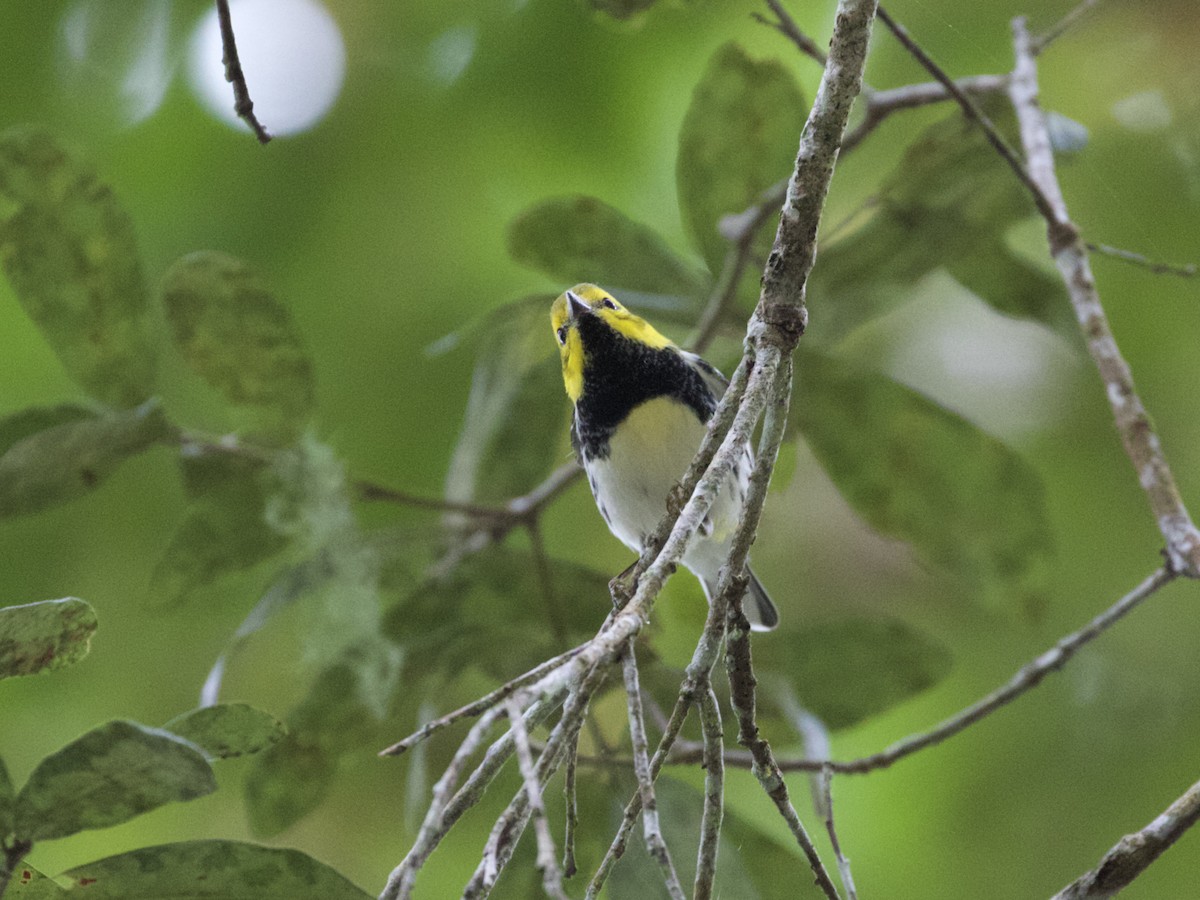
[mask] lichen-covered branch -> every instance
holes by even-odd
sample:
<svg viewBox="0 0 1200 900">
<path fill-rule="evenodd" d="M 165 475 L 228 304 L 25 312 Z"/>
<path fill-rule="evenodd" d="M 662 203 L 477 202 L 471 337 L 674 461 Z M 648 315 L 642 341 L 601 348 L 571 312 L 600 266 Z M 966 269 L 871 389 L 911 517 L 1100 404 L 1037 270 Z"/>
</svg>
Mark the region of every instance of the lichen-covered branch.
<svg viewBox="0 0 1200 900">
<path fill-rule="evenodd" d="M 791 352 L 806 326 L 805 289 L 816 255 L 817 232 L 851 107 L 860 92 L 871 30 L 877 7 L 877 0 L 840 0 L 826 66 L 811 110 L 802 133 L 794 171 L 791 176 L 774 243 L 765 268 L 756 317 L 771 326 L 776 334 L 786 336 L 785 350 Z"/>
<path fill-rule="evenodd" d="M 782 772 L 820 772 L 827 769 L 836 774 L 865 774 L 888 767 L 908 756 L 944 741 L 1002 708 L 1038 685 L 1051 673 L 1063 668 L 1079 650 L 1098 637 L 1160 589 L 1179 576 L 1165 567 L 1155 571 L 1132 590 L 1081 628 L 1062 638 L 1051 648 L 1018 670 L 1007 683 L 930 730 L 904 739 L 877 753 L 856 759 L 842 761 L 806 757 L 776 760 Z M 694 765 L 702 762 L 704 750 L 702 743 L 679 741 L 666 762 L 672 765 Z M 746 751 L 726 750 L 724 760 L 726 767 L 752 769 L 755 764 L 754 757 Z M 585 764 L 628 765 L 628 760 L 580 758 Z"/>
<path fill-rule="evenodd" d="M 1200 782 L 1197 782 L 1155 819 L 1139 831 L 1126 835 L 1104 856 L 1096 867 L 1060 891 L 1052 900 L 1101 900 L 1114 896 L 1136 878 L 1200 819 Z"/>
<path fill-rule="evenodd" d="M 1119 350 L 1101 304 L 1085 246 L 1078 229 L 1071 220 L 1058 182 L 1046 121 L 1038 99 L 1037 69 L 1031 38 L 1023 17 L 1012 23 L 1016 63 L 1009 92 L 1016 112 L 1030 177 L 1049 207 L 1044 211 L 1051 254 L 1065 284 L 1090 353 L 1101 375 L 1119 434 L 1163 536 L 1169 561 L 1179 573 L 1195 578 L 1200 577 L 1200 534 L 1186 510 L 1154 428 L 1134 385 L 1131 370 Z"/>
<path fill-rule="evenodd" d="M 623 660 L 624 683 L 627 696 L 628 714 L 635 775 L 642 802 L 643 829 L 647 852 L 658 864 L 662 870 L 667 891 L 673 900 L 684 900 L 683 889 L 661 830 L 658 816 L 657 801 L 650 769 L 650 762 L 634 643 L 631 639 Z"/>
<path fill-rule="evenodd" d="M 704 804 L 693 894 L 694 900 L 708 900 L 712 898 L 717 865 L 718 848 L 723 815 L 724 789 L 723 734 L 720 710 L 715 692 L 706 677 L 698 702 L 704 749 L 702 764 L 705 770 Z"/>
</svg>

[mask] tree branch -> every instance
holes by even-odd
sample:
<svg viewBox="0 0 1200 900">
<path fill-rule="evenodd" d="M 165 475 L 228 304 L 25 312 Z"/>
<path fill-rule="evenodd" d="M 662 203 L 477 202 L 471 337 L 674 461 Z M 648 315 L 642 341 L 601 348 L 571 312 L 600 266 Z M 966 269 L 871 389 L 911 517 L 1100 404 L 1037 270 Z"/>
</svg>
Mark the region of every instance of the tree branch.
<svg viewBox="0 0 1200 900">
<path fill-rule="evenodd" d="M 643 829 L 647 852 L 658 864 L 662 870 L 668 894 L 675 900 L 683 900 L 684 893 L 660 827 L 656 798 L 651 773 L 634 642 L 631 638 L 623 660 L 624 685 L 627 697 L 628 715 L 635 774 L 642 803 Z"/>
<path fill-rule="evenodd" d="M 567 900 L 562 881 L 563 875 L 558 866 L 554 844 L 549 828 L 542 796 L 542 787 L 537 776 L 521 707 L 516 698 L 510 696 L 505 703 L 515 742 L 517 760 L 534 820 L 537 849 L 537 865 L 543 876 L 543 890 L 553 900 Z"/>
<path fill-rule="evenodd" d="M 790 353 L 800 338 L 806 325 L 805 287 L 815 259 L 817 231 L 851 107 L 860 91 L 871 29 L 877 5 L 875 0 L 840 0 L 828 60 L 814 102 L 801 136 L 794 172 L 790 179 L 772 250 L 765 267 L 756 318 L 773 328 L 775 337 L 785 336 L 780 348 Z"/>
<path fill-rule="evenodd" d="M 1176 265 L 1154 261 L 1142 254 L 1100 243 L 1087 242 L 1085 246 L 1090 252 L 1112 257 L 1145 268 L 1153 274 L 1165 274 L 1183 277 L 1196 277 L 1200 272 L 1200 268 L 1195 264 Z"/>
<path fill-rule="evenodd" d="M 700 686 L 698 704 L 703 737 L 703 766 L 705 770 L 704 802 L 693 896 L 695 900 L 712 900 L 723 811 L 724 766 L 723 761 L 723 733 L 719 703 L 707 675 L 704 684 Z"/>
<path fill-rule="evenodd" d="M 1024 17 L 1013 21 L 1013 33 L 1016 61 L 1010 93 L 1017 116 L 1031 180 L 1046 203 L 1038 205 L 1047 223 L 1050 252 L 1065 284 L 1089 350 L 1105 384 L 1117 429 L 1164 538 L 1169 562 L 1176 571 L 1193 578 L 1200 577 L 1200 534 L 1187 512 L 1157 436 L 1134 385 L 1131 370 L 1120 353 L 1099 298 L 1086 250 L 1077 228 L 1070 218 L 1057 179 L 1046 121 L 1038 101 L 1037 69 L 1030 37 Z"/>
<path fill-rule="evenodd" d="M 802 54 L 817 62 L 820 66 L 825 66 L 827 61 L 826 55 L 816 43 L 801 30 L 793 18 L 778 0 L 764 0 L 775 16 L 774 21 L 756 12 L 751 14 L 755 20 L 776 30 L 793 42 Z"/>
<path fill-rule="evenodd" d="M 1126 887 L 1200 819 L 1200 782 L 1197 782 L 1149 824 L 1139 831 L 1125 836 L 1103 857 L 1097 867 L 1079 878 L 1054 896 L 1053 900 L 1099 900 L 1113 896 Z"/>
<path fill-rule="evenodd" d="M 1037 184 L 1030 176 L 1020 158 L 990 119 L 966 92 L 961 90 L 956 82 L 920 47 L 903 26 L 896 21 L 881 7 L 879 11 L 879 18 L 914 59 L 941 84 L 958 104 L 966 116 L 982 128 L 988 141 L 1026 188 L 1042 216 L 1050 220 L 1053 211 L 1048 199 Z"/>
<path fill-rule="evenodd" d="M 891 89 L 875 91 L 863 90 L 862 101 L 865 109 L 862 121 L 843 138 L 841 151 L 844 155 L 856 147 L 885 120 L 893 113 L 955 99 L 944 84 L 936 81 L 913 84 Z M 953 83 L 963 95 L 984 95 L 1001 92 L 1008 88 L 1009 75 L 981 75 L 959 79 Z"/>
<path fill-rule="evenodd" d="M 1007 683 L 929 731 L 910 736 L 877 753 L 857 759 L 842 761 L 804 757 L 778 760 L 782 772 L 820 772 L 827 769 L 836 774 L 865 774 L 887 767 L 912 754 L 944 741 L 1000 709 L 1041 683 L 1047 675 L 1060 669 L 1081 649 L 1179 575 L 1164 566 L 1153 573 L 1135 588 L 1080 629 L 1062 638 L 1051 648 L 1018 670 Z M 703 761 L 703 745 L 693 741 L 680 741 L 666 761 L 669 765 L 696 765 Z M 724 764 L 732 768 L 753 769 L 755 758 L 746 751 L 725 750 Z M 617 758 L 580 757 L 580 762 L 595 765 L 628 765 L 630 761 Z"/>
<path fill-rule="evenodd" d="M 1035 55 L 1039 55 L 1052 43 L 1076 25 L 1093 9 L 1099 4 L 1100 0 L 1084 0 L 1072 9 L 1055 24 L 1044 33 L 1036 37 L 1031 44 L 1031 50 Z"/>
<path fill-rule="evenodd" d="M 229 9 L 228 0 L 216 0 L 216 5 L 223 50 L 223 62 L 225 69 L 225 78 L 232 85 L 235 101 L 234 111 L 250 126 L 261 145 L 268 143 L 272 138 L 253 112 L 253 106 L 239 58 Z"/>
</svg>

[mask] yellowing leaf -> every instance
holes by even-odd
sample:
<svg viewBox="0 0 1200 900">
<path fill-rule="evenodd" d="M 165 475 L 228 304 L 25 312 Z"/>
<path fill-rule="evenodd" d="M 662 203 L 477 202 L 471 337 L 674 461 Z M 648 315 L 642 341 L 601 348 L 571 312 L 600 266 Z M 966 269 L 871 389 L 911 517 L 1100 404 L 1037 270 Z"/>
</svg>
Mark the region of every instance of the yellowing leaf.
<svg viewBox="0 0 1200 900">
<path fill-rule="evenodd" d="M 91 637 L 97 626 L 96 614 L 90 604 L 76 597 L 8 607 L 0 609 L 0 679 L 56 669 L 74 663 L 88 654 Z M 4 778 L 0 778 L 1 794 Z"/>
</svg>

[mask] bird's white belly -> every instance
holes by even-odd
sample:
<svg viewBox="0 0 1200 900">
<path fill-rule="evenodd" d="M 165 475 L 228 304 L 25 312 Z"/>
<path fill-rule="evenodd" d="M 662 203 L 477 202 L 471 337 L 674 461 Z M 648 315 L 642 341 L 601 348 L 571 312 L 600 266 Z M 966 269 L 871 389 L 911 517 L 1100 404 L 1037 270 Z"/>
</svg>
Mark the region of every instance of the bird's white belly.
<svg viewBox="0 0 1200 900">
<path fill-rule="evenodd" d="M 645 537 L 653 532 L 665 513 L 667 494 L 687 470 L 707 430 L 689 407 L 675 400 L 661 397 L 646 402 L 635 408 L 610 438 L 608 457 L 587 463 L 588 476 L 599 507 L 613 533 L 631 549 L 640 552 Z M 723 541 L 736 522 L 737 509 L 730 497 L 741 493 L 727 484 L 723 487 L 710 513 L 715 539 Z M 704 540 L 699 535 L 694 544 Z"/>
</svg>

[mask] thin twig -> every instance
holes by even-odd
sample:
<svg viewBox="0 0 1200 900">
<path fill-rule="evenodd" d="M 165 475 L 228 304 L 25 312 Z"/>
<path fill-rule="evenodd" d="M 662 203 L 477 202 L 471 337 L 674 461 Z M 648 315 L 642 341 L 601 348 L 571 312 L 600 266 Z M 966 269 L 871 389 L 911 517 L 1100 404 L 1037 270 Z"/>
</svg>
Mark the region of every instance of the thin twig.
<svg viewBox="0 0 1200 900">
<path fill-rule="evenodd" d="M 505 508 L 488 506 L 419 495 L 363 480 L 353 483 L 359 498 L 365 501 L 383 501 L 405 506 L 439 512 L 460 513 L 474 519 L 503 521 L 512 518 L 512 514 Z"/>
<path fill-rule="evenodd" d="M 1099 3 L 1099 0 L 1083 0 L 1045 32 L 1032 40 L 1031 49 L 1034 55 L 1040 55 L 1051 43 L 1059 38 L 1076 24 Z"/>
<path fill-rule="evenodd" d="M 786 428 L 791 385 L 791 355 L 780 357 L 778 349 L 769 345 L 760 349 L 760 365 L 772 380 L 773 391 L 772 402 L 766 411 L 760 446 L 746 499 L 727 565 L 723 570 L 719 591 L 728 607 L 726 634 L 726 668 L 730 684 L 730 701 L 738 720 L 738 742 L 748 748 L 755 761 L 753 771 L 763 789 L 775 804 L 808 860 L 818 885 L 831 900 L 837 900 L 838 893 L 790 800 L 789 791 L 768 742 L 760 736 L 756 720 L 755 679 L 751 657 L 749 624 L 740 608 L 747 584 L 745 565 L 755 526 L 760 516 L 770 477 Z"/>
<path fill-rule="evenodd" d="M 702 728 L 704 752 L 703 764 L 705 771 L 704 803 L 693 895 L 694 900 L 710 900 L 713 895 L 723 811 L 724 766 L 723 761 L 723 732 L 719 704 L 711 684 L 706 680 L 699 698 L 699 716 Z"/>
<path fill-rule="evenodd" d="M 389 876 L 386 886 L 380 896 L 380 900 L 400 900 L 411 896 L 417 874 L 440 840 L 439 832 L 444 826 L 444 813 L 453 791 L 470 757 L 482 743 L 486 734 L 503 713 L 503 706 L 492 706 L 472 727 L 457 750 L 442 776 L 434 786 L 430 805 L 416 839 L 405 857 Z"/>
<path fill-rule="evenodd" d="M 419 730 L 379 752 L 379 756 L 394 756 L 402 754 L 435 733 L 465 718 L 477 716 L 498 705 L 519 689 L 541 679 L 548 673 L 562 666 L 582 651 L 588 645 L 582 644 L 539 665 L 506 683 L 483 697 L 452 712 L 426 723 Z"/>
<path fill-rule="evenodd" d="M 778 31 L 794 43 L 801 53 L 815 61 L 822 66 L 826 65 L 827 57 L 824 51 L 810 38 L 801 30 L 795 21 L 778 0 L 764 0 L 775 16 L 774 21 L 757 12 L 751 13 L 752 17 L 759 22 Z"/>
<path fill-rule="evenodd" d="M 929 731 L 907 737 L 872 755 L 845 761 L 827 759 L 817 760 L 805 758 L 779 760 L 780 769 L 785 772 L 818 772 L 827 767 L 837 774 L 864 774 L 889 767 L 900 760 L 928 747 L 939 744 L 1000 709 L 1041 683 L 1047 675 L 1063 668 L 1077 652 L 1179 575 L 1162 566 L 1135 588 L 1078 630 L 1062 638 L 1051 648 L 1018 670 L 1008 682 Z M 666 761 L 670 764 L 695 765 L 703 760 L 703 746 L 696 742 L 678 742 L 676 752 Z M 744 751 L 726 750 L 725 765 L 741 769 L 752 769 L 754 758 Z M 584 764 L 627 765 L 628 761 L 579 757 Z"/>
<path fill-rule="evenodd" d="M 575 853 L 578 824 L 578 801 L 576 783 L 578 752 L 578 737 L 568 746 L 564 780 L 565 810 L 563 873 L 566 878 L 572 878 L 577 872 L 577 867 Z"/>
<path fill-rule="evenodd" d="M 835 825 L 832 792 L 832 770 L 826 765 L 818 776 L 822 797 L 823 816 L 826 828 L 838 867 L 841 880 L 849 900 L 857 900 L 858 896 L 849 861 L 842 850 Z"/>
<path fill-rule="evenodd" d="M 842 154 L 852 151 L 885 120 L 896 112 L 947 101 L 954 98 L 944 84 L 936 81 L 913 84 L 891 89 L 868 92 L 864 90 L 862 97 L 864 112 L 862 120 L 844 136 L 841 149 Z M 957 79 L 955 84 L 962 93 L 968 95 L 988 95 L 1006 90 L 1008 83 L 1008 75 L 982 75 Z"/>
<path fill-rule="evenodd" d="M 881 5 L 877 16 L 915 60 L 941 84 L 959 105 L 966 116 L 982 128 L 988 141 L 1022 183 L 1032 198 L 1040 213 L 1050 221 L 1053 217 L 1053 211 L 1048 199 L 1027 171 L 1023 162 L 991 120 L 980 108 L 936 62 L 917 44 L 904 27 L 894 20 Z"/>
<path fill-rule="evenodd" d="M 1099 297 L 1086 250 L 1076 225 L 1070 219 L 1057 177 L 1046 121 L 1039 104 L 1037 70 L 1025 19 L 1020 17 L 1013 21 L 1014 50 L 1016 58 L 1010 94 L 1017 117 L 1031 179 L 1047 202 L 1044 211 L 1051 254 L 1065 284 L 1089 350 L 1103 380 L 1118 431 L 1164 539 L 1169 563 L 1181 574 L 1200 579 L 1200 534 L 1186 510 L 1159 440 L 1133 382 L 1132 372 L 1119 351 Z"/>
<path fill-rule="evenodd" d="M 555 591 L 553 573 L 537 517 L 529 519 L 526 528 L 529 538 L 535 578 L 546 605 L 546 616 L 552 633 L 559 646 L 567 645 L 568 635 L 565 612 L 559 594 Z"/>
<path fill-rule="evenodd" d="M 742 213 L 726 216 L 719 223 L 719 232 L 732 243 L 723 263 L 721 272 L 710 294 L 689 344 L 695 353 L 703 353 L 712 341 L 735 299 L 738 285 L 749 262 L 755 237 L 760 227 L 780 210 L 786 189 L 785 180 L 763 192 L 755 203 Z"/>
<path fill-rule="evenodd" d="M 1097 866 L 1056 894 L 1052 900 L 1101 900 L 1112 897 L 1134 880 L 1200 819 L 1200 782 L 1196 782 L 1163 812 L 1140 831 L 1126 835 L 1106 853 Z"/>
<path fill-rule="evenodd" d="M 508 864 L 529 820 L 532 810 L 528 793 L 523 786 L 496 821 L 484 851 L 481 861 L 463 893 L 463 899 L 488 897 L 500 874 Z M 581 729 L 591 699 L 606 677 L 612 660 L 605 659 L 588 669 L 574 686 L 559 718 L 546 741 L 536 765 L 535 774 L 539 783 L 545 784 L 561 764 L 571 743 L 575 741 Z"/>
<path fill-rule="evenodd" d="M 559 870 L 556 851 L 550 831 L 542 796 L 541 784 L 538 779 L 520 704 L 515 697 L 510 696 L 504 703 L 511 724 L 515 742 L 517 762 L 523 779 L 533 817 L 537 847 L 536 865 L 543 875 L 543 888 L 546 894 L 555 900 L 567 900 L 563 885 L 563 873 Z"/>
<path fill-rule="evenodd" d="M 834 821 L 832 790 L 832 769 L 826 764 L 818 771 L 810 774 L 810 787 L 814 809 L 824 822 L 836 860 L 843 887 L 849 900 L 856 900 L 857 894 L 848 858 L 843 854 Z M 832 747 L 829 732 L 825 725 L 818 717 L 802 707 L 792 691 L 788 689 L 780 693 L 779 704 L 801 738 L 805 758 L 811 760 L 829 760 L 832 756 Z"/>
<path fill-rule="evenodd" d="M 713 606 L 709 610 L 705 626 L 683 679 L 677 699 L 650 764 L 650 780 L 656 778 L 676 742 L 691 706 L 699 701 L 699 694 L 705 684 L 710 684 L 710 673 L 719 655 L 724 633 L 725 616 L 723 608 L 718 605 L 719 598 L 715 598 Z M 595 900 L 617 860 L 623 855 L 628 838 L 641 810 L 641 790 L 635 790 L 625 809 L 623 818 L 610 846 L 588 885 L 585 896 L 586 900 Z M 631 758 L 626 764 L 626 769 L 633 764 Z"/>
<path fill-rule="evenodd" d="M 684 892 L 667 846 L 662 834 L 658 814 L 656 797 L 650 771 L 650 765 L 634 643 L 631 638 L 623 660 L 624 685 L 627 697 L 628 716 L 635 774 L 642 803 L 642 818 L 645 843 L 648 852 L 661 868 L 668 894 L 675 900 L 684 900 Z"/>
<path fill-rule="evenodd" d="M 755 681 L 750 653 L 749 626 L 740 610 L 731 608 L 726 640 L 726 666 L 730 683 L 730 699 L 739 723 L 738 742 L 747 747 L 754 761 L 752 771 L 790 829 L 813 871 L 816 883 L 830 900 L 838 900 L 839 895 L 792 803 L 786 783 L 768 742 L 760 736 L 755 719 Z"/>
<path fill-rule="evenodd" d="M 239 58 L 229 7 L 228 0 L 216 0 L 216 5 L 223 50 L 223 60 L 226 80 L 232 85 L 235 101 L 234 111 L 250 126 L 261 145 L 271 141 L 271 136 L 257 118 L 253 111 L 253 106 Z"/>
<path fill-rule="evenodd" d="M 1176 265 L 1154 261 L 1142 254 L 1100 243 L 1088 242 L 1085 245 L 1089 251 L 1111 257 L 1140 266 L 1155 274 L 1165 274 L 1183 277 L 1196 277 L 1200 272 L 1200 268 L 1195 264 Z"/>
</svg>

